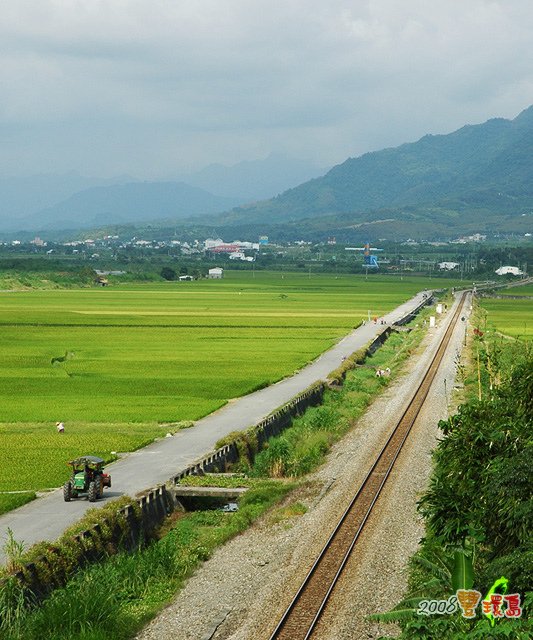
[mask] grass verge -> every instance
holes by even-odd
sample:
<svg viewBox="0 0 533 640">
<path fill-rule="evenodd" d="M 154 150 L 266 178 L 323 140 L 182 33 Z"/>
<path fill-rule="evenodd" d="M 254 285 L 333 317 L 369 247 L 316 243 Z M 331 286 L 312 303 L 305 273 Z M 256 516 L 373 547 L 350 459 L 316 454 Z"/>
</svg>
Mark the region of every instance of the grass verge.
<svg viewBox="0 0 533 640">
<path fill-rule="evenodd" d="M 37 494 L 31 490 L 26 492 L 16 493 L 8 493 L 0 494 L 0 515 L 17 508 L 35 499 Z"/>
<path fill-rule="evenodd" d="M 269 440 L 264 449 L 258 453 L 249 473 L 255 477 L 299 477 L 310 472 L 323 462 L 332 444 L 339 440 L 356 422 L 379 393 L 401 374 L 401 366 L 418 346 L 425 331 L 424 319 L 429 313 L 428 309 L 412 323 L 410 332 L 392 333 L 383 346 L 373 355 L 363 360 L 359 351 L 354 359 L 357 363 L 354 369 L 347 371 L 343 386 L 338 389 L 325 391 L 322 405 L 308 409 L 302 417 L 294 420 L 293 425 L 278 436 Z M 390 369 L 390 376 L 376 377 L 376 369 Z"/>
<path fill-rule="evenodd" d="M 159 540 L 134 553 L 120 553 L 79 571 L 65 587 L 57 589 L 38 608 L 28 609 L 21 605 L 21 593 L 12 579 L 7 582 L 0 596 L 0 630 L 6 640 L 31 640 L 46 637 L 56 640 L 100 640 L 111 638 L 118 640 L 130 638 L 171 599 L 200 563 L 210 557 L 214 549 L 245 529 L 296 486 L 292 480 L 274 480 L 269 478 L 293 478 L 304 475 L 322 463 L 330 446 L 347 432 L 378 393 L 400 374 L 401 365 L 417 347 L 424 333 L 423 319 L 430 311 L 426 309 L 412 325 L 410 332 L 392 333 L 386 344 L 364 363 L 347 372 L 343 388 L 326 392 L 323 405 L 309 410 L 279 437 L 271 439 L 257 456 L 253 465 L 244 456 L 239 463 L 251 477 L 228 476 L 213 483 L 213 478 L 186 478 L 184 484 L 219 484 L 223 486 L 248 486 L 249 490 L 240 500 L 240 509 L 233 514 L 210 510 L 176 515 Z M 305 514 L 305 506 L 297 503 L 279 507 L 271 513 L 272 524 Z M 392 370 L 390 377 L 376 377 L 375 369 L 388 367 Z"/>
<path fill-rule="evenodd" d="M 9 618 L 3 617 L 3 640 L 36 640 L 45 637 L 55 640 L 102 640 L 111 638 L 118 640 L 129 638 L 163 606 L 167 603 L 199 563 L 209 558 L 215 548 L 242 531 L 293 488 L 294 483 L 265 480 L 257 484 L 241 498 L 239 511 L 232 513 L 217 511 L 201 511 L 180 515 L 162 538 L 147 547 L 132 554 L 120 553 L 102 562 L 79 571 L 66 587 L 57 590 L 38 608 L 31 610 L 20 608 L 17 616 Z M 0 614 L 7 606 L 16 611 L 19 595 L 12 581 L 0 597 Z"/>
</svg>

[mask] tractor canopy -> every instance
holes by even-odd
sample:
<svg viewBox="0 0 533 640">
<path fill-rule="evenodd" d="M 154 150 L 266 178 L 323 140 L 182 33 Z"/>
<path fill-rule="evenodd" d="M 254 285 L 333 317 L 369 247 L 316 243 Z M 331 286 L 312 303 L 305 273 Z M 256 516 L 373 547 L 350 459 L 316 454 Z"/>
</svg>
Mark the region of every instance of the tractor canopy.
<svg viewBox="0 0 533 640">
<path fill-rule="evenodd" d="M 86 467 L 86 466 L 92 469 L 97 469 L 99 470 L 103 468 L 104 462 L 102 458 L 95 456 L 82 456 L 73 460 L 69 461 L 69 465 L 76 469 L 82 469 Z"/>
</svg>

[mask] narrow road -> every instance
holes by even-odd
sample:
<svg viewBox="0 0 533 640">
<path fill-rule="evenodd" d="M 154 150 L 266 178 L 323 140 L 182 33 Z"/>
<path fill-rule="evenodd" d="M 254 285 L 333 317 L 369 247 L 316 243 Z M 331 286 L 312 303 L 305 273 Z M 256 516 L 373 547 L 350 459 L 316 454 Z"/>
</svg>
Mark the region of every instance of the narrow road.
<svg viewBox="0 0 533 640">
<path fill-rule="evenodd" d="M 344 357 L 348 356 L 377 336 L 383 327 L 369 322 L 347 335 L 334 346 L 296 374 L 271 386 L 229 402 L 226 406 L 196 422 L 194 427 L 179 432 L 171 438 L 162 439 L 106 467 L 113 477 L 113 488 L 105 494 L 107 498 L 116 498 L 125 494 L 134 495 L 148 488 L 161 484 L 213 449 L 216 442 L 233 431 L 243 430 L 255 424 L 315 382 L 326 378 L 328 374 L 340 365 Z M 23 541 L 27 547 L 41 540 L 54 540 L 70 525 L 80 519 L 89 508 L 104 506 L 107 500 L 90 503 L 84 500 L 64 503 L 61 490 L 56 490 L 45 496 L 0 517 L 0 544 L 4 543 L 9 528 L 17 541 Z M 402 318 L 422 303 L 426 292 L 422 292 L 383 317 L 388 325 Z M 0 562 L 5 563 L 4 551 L 0 548 Z"/>
<path fill-rule="evenodd" d="M 436 350 L 453 310 L 451 307 L 435 328 L 428 329 L 417 352 L 401 365 L 401 373 L 373 402 L 344 437 L 333 446 L 324 463 L 308 476 L 286 504 L 303 504 L 308 510 L 297 518 L 280 508 L 275 517 L 266 517 L 215 551 L 211 559 L 202 564 L 166 608 L 136 636 L 136 640 L 158 640 L 162 638 L 230 640 L 255 640 L 269 637 L 275 620 L 280 618 L 329 536 L 331 527 L 341 516 L 354 491 L 363 481 L 372 460 L 382 448 L 401 414 L 405 410 Z M 450 346 L 412 433 L 358 542 L 358 550 L 348 562 L 341 577 L 332 608 L 326 608 L 326 618 L 316 636 L 322 640 L 346 640 L 378 638 L 391 632 L 388 626 L 367 622 L 365 615 L 390 610 L 398 601 L 406 586 L 406 564 L 425 532 L 415 504 L 426 487 L 431 470 L 431 453 L 440 435 L 437 422 L 448 417 L 449 395 L 453 389 L 459 355 L 464 345 L 464 323 L 454 331 L 454 344 Z"/>
</svg>

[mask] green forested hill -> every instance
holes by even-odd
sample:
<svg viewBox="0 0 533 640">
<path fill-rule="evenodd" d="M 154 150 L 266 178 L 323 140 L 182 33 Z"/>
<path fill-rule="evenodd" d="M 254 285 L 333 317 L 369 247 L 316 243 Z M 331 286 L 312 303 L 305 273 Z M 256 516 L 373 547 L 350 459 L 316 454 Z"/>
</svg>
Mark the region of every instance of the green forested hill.
<svg viewBox="0 0 533 640">
<path fill-rule="evenodd" d="M 421 225 L 419 231 L 426 235 L 444 235 L 448 232 L 521 230 L 525 223 L 522 214 L 529 214 L 533 208 L 533 105 L 513 120 L 493 119 L 481 125 L 466 126 L 448 135 L 427 135 L 416 142 L 350 159 L 330 170 L 324 177 L 311 180 L 270 200 L 234 209 L 215 220 L 220 224 L 238 225 L 264 222 L 289 224 L 306 219 L 306 228 L 324 228 L 332 231 L 366 226 L 370 223 L 380 229 L 380 234 L 415 235 L 408 227 L 414 222 Z"/>
</svg>

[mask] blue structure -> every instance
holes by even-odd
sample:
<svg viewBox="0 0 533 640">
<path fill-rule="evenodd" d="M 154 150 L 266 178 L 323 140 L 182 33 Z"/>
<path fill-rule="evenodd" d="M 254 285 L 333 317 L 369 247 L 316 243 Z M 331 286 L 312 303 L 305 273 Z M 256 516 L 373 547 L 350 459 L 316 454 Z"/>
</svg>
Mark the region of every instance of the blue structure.
<svg viewBox="0 0 533 640">
<path fill-rule="evenodd" d="M 378 269 L 379 267 L 378 260 L 376 255 L 371 254 L 371 251 L 381 251 L 383 250 L 374 247 L 370 247 L 370 243 L 368 242 L 362 247 L 346 247 L 347 251 L 363 251 L 363 266 L 367 269 Z"/>
</svg>

